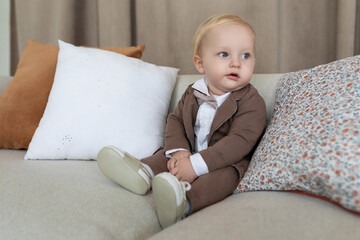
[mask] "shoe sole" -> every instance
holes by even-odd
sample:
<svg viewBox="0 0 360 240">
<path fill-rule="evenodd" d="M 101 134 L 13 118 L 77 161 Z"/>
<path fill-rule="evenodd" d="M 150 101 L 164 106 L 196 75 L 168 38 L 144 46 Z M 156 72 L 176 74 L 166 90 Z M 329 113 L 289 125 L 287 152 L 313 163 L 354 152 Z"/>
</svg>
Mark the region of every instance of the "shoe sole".
<svg viewBox="0 0 360 240">
<path fill-rule="evenodd" d="M 139 173 L 139 166 L 136 170 L 133 165 L 135 164 L 129 164 L 128 161 L 134 161 L 124 153 L 112 147 L 104 147 L 99 153 L 97 157 L 97 162 L 100 168 L 104 175 L 105 175 L 113 181 L 132 192 L 139 195 L 145 195 L 148 191 L 150 187 L 146 181 Z M 141 164 L 139 160 L 139 165 Z"/>
<path fill-rule="evenodd" d="M 170 174 L 168 180 L 158 175 L 153 180 L 153 187 L 152 185 L 154 199 L 155 199 L 156 208 L 159 221 L 163 229 L 175 223 L 181 219 L 179 212 L 179 208 L 177 204 L 176 195 L 173 186 L 178 186 L 181 190 L 181 187 L 175 176 Z"/>
</svg>

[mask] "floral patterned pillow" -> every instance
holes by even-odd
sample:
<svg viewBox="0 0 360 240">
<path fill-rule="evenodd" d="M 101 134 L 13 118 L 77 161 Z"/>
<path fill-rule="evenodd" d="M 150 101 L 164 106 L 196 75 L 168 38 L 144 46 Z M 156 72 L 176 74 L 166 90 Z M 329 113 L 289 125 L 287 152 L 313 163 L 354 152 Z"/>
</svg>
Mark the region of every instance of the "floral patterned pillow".
<svg viewBox="0 0 360 240">
<path fill-rule="evenodd" d="M 360 55 L 359 55 L 316 67 L 312 69 L 286 74 L 280 80 L 276 95 L 276 102 L 273 117 L 251 161 L 247 172 L 234 193 L 259 190 L 297 190 L 325 197 L 351 211 L 360 212 L 360 76 Z"/>
</svg>

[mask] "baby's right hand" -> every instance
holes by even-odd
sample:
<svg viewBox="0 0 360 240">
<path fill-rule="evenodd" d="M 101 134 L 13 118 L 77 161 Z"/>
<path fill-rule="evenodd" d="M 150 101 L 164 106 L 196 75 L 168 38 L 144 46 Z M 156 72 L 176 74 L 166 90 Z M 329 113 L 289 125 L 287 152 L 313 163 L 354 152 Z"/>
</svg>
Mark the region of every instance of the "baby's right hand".
<svg viewBox="0 0 360 240">
<path fill-rule="evenodd" d="M 168 162 L 167 163 L 167 167 L 170 172 L 177 164 L 177 162 L 183 158 L 188 158 L 192 155 L 191 154 L 190 152 L 186 150 L 181 150 L 183 151 L 178 151 L 172 154 L 172 156 Z"/>
</svg>

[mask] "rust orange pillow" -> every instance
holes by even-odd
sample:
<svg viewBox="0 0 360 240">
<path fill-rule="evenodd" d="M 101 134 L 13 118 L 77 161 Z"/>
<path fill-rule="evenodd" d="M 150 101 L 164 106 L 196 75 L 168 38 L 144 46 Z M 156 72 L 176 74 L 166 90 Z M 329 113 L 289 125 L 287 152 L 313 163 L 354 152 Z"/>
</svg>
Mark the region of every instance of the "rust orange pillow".
<svg viewBox="0 0 360 240">
<path fill-rule="evenodd" d="M 13 149 L 27 149 L 29 144 L 43 114 L 53 82 L 57 63 L 57 59 L 59 48 L 49 44 L 46 45 L 32 40 L 28 40 L 27 45 L 22 54 L 13 79 L 0 97 L 0 148 Z M 130 57 L 141 58 L 145 45 L 140 45 L 135 47 L 121 48 L 103 48 L 103 49 L 123 54 Z"/>
</svg>

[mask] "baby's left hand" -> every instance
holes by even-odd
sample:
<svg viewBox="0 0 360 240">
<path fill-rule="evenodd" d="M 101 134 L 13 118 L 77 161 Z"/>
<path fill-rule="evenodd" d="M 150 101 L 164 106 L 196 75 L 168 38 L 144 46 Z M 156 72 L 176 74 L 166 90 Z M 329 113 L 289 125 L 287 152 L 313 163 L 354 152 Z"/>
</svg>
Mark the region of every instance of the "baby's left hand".
<svg viewBox="0 0 360 240">
<path fill-rule="evenodd" d="M 177 161 L 174 168 L 170 171 L 171 174 L 178 178 L 179 181 L 186 181 L 191 184 L 194 180 L 198 177 L 193 168 L 189 157 L 188 157 L 178 160 Z"/>
</svg>

